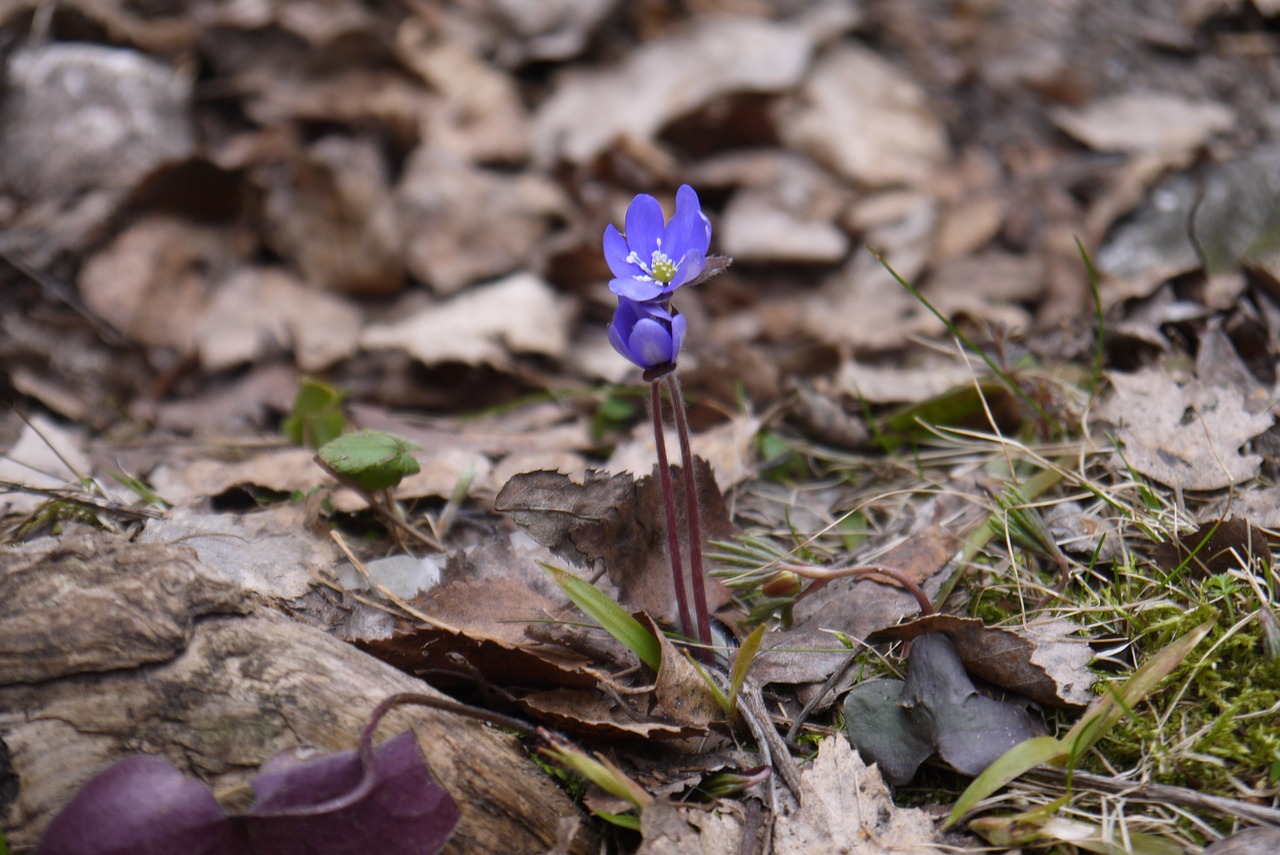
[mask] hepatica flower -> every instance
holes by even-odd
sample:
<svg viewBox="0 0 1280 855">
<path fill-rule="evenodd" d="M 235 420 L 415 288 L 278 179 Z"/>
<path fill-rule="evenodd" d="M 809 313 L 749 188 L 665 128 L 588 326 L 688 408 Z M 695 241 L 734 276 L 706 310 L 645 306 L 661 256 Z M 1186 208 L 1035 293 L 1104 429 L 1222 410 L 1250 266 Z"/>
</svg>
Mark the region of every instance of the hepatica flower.
<svg viewBox="0 0 1280 855">
<path fill-rule="evenodd" d="M 610 290 L 621 298 L 644 303 L 667 300 L 674 291 L 698 277 L 706 266 L 706 254 L 710 243 L 711 227 L 709 219 L 702 213 L 696 192 L 689 185 L 682 185 L 677 192 L 675 214 L 665 224 L 661 207 L 654 197 L 644 194 L 636 196 L 629 206 L 625 218 L 625 236 L 611 224 L 604 231 L 603 247 L 606 260 L 615 278 L 609 283 Z"/>
<path fill-rule="evenodd" d="M 661 369 L 669 370 L 674 365 L 686 332 L 687 323 L 684 317 L 661 302 L 641 302 L 621 297 L 608 331 L 609 340 L 617 352 L 647 372 L 657 372 Z"/>
</svg>

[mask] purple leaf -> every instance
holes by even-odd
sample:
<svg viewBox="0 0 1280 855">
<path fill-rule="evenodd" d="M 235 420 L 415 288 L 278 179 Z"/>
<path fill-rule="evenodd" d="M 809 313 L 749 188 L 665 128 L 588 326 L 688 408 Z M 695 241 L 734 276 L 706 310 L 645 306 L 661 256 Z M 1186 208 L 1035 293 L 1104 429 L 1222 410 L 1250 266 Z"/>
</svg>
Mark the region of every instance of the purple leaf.
<svg viewBox="0 0 1280 855">
<path fill-rule="evenodd" d="M 243 842 L 203 781 L 187 778 L 169 762 L 156 756 L 135 756 L 116 763 L 90 780 L 52 820 L 36 850 L 36 855 L 162 855 L 239 855 L 245 851 Z"/>
<path fill-rule="evenodd" d="M 374 752 L 367 781 L 357 752 L 348 752 L 265 772 L 253 780 L 258 799 L 246 820 L 254 855 L 340 855 L 375 852 L 387 855 L 416 855 L 439 852 L 459 821 L 460 811 L 448 792 L 436 784 L 421 755 L 413 733 L 404 733 L 383 743 Z"/>
</svg>

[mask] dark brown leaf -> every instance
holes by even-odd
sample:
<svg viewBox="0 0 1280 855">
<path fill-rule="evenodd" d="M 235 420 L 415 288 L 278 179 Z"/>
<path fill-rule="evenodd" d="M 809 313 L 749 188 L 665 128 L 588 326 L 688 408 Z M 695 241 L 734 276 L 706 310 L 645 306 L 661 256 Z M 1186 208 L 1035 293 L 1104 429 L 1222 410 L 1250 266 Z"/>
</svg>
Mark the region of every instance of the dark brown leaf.
<svg viewBox="0 0 1280 855">
<path fill-rule="evenodd" d="M 950 638 L 961 661 L 968 672 L 995 685 L 1046 705 L 1078 707 L 1087 705 L 1093 697 L 1089 691 L 1094 679 L 1086 667 L 1093 656 L 1091 648 L 1081 641 L 1068 638 L 1078 628 L 1066 621 L 1056 621 L 1037 627 L 1024 627 L 1021 633 L 1006 629 L 987 627 L 981 620 L 951 615 L 935 614 L 871 633 L 866 640 L 871 643 L 916 639 L 931 633 L 941 633 Z"/>
</svg>

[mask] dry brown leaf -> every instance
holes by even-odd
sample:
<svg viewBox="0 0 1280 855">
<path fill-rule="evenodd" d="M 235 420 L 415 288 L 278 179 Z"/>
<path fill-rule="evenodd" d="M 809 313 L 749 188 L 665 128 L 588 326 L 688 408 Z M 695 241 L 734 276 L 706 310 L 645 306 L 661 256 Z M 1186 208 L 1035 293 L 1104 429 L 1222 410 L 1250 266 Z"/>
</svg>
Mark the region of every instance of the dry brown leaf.
<svg viewBox="0 0 1280 855">
<path fill-rule="evenodd" d="M 705 729 L 639 717 L 634 718 L 618 708 L 612 701 L 606 701 L 594 692 L 581 689 L 553 689 L 525 694 L 518 699 L 519 705 L 534 717 L 554 727 L 599 740 L 676 740 L 705 734 Z"/>
<path fill-rule="evenodd" d="M 295 352 L 298 366 L 306 371 L 319 371 L 355 353 L 360 325 L 360 313 L 354 306 L 340 299 L 308 288 L 283 270 L 275 268 L 241 268 L 219 284 L 196 324 L 193 333 L 198 353 L 205 368 L 214 371 L 257 360 L 275 349 L 290 349 Z"/>
<path fill-rule="evenodd" d="M 1259 566 L 1269 566 L 1271 541 L 1263 531 L 1246 519 L 1234 518 L 1205 522 L 1193 530 L 1179 533 L 1174 540 L 1157 545 L 1156 557 L 1162 567 L 1170 571 L 1183 564 L 1204 574 L 1220 574 L 1242 569 L 1247 572 L 1256 572 Z"/>
<path fill-rule="evenodd" d="M 649 141 L 667 124 L 714 101 L 739 92 L 781 92 L 796 84 L 805 72 L 817 38 L 829 36 L 852 23 L 852 13 L 848 7 L 796 23 L 777 22 L 745 17 L 698 18 L 686 33 L 643 45 L 614 70 L 582 72 L 567 75 L 535 117 L 533 145 L 537 161 L 546 164 L 562 159 L 575 163 L 587 163 L 626 137 Z"/>
<path fill-rule="evenodd" d="M 1244 444 L 1271 426 L 1274 419 L 1267 413 L 1249 413 L 1243 392 L 1231 387 L 1215 387 L 1196 379 L 1180 384 L 1163 368 L 1152 367 L 1133 374 L 1109 373 L 1115 394 L 1096 409 L 1096 418 L 1118 426 L 1118 435 L 1124 444 L 1124 462 L 1140 473 L 1170 487 L 1191 490 L 1212 490 L 1242 483 L 1258 475 L 1262 457 L 1241 451 Z"/>
<path fill-rule="evenodd" d="M 402 23 L 397 33 L 396 45 L 399 58 L 444 97 L 427 119 L 426 131 L 435 147 L 457 154 L 472 163 L 512 163 L 522 161 L 528 154 L 530 120 L 513 77 L 502 73 L 488 64 L 469 46 L 463 43 L 436 39 L 425 24 L 411 19 Z M 527 7 L 540 8 L 545 4 L 520 4 Z"/>
<path fill-rule="evenodd" d="M 508 512 L 534 538 L 568 560 L 584 566 L 600 560 L 618 591 L 617 602 L 628 610 L 641 611 L 669 625 L 676 622 L 674 591 L 666 549 L 665 516 L 658 479 L 652 475 L 635 482 L 630 475 L 588 472 L 583 483 L 575 483 L 567 475 L 546 471 L 517 474 L 502 490 L 495 500 L 495 509 Z M 705 552 L 709 540 L 728 538 L 735 530 L 707 462 L 698 459 L 696 471 Z M 728 591 L 719 581 L 707 578 L 707 600 L 712 612 L 729 601 Z M 682 532 L 685 528 L 680 473 L 673 471 Z"/>
<path fill-rule="evenodd" d="M 922 292 L 938 310 L 952 318 L 964 313 L 972 318 L 1014 329 L 1026 330 L 1030 326 L 1031 316 L 1020 304 L 1032 304 L 1044 295 L 1045 269 L 1041 259 L 1034 255 L 989 251 L 977 255 L 953 259 L 942 264 L 933 271 L 925 281 Z"/>
<path fill-rule="evenodd" d="M 724 720 L 724 714 L 706 681 L 686 655 L 675 647 L 656 624 L 645 614 L 638 617 L 643 626 L 657 639 L 661 649 L 661 664 L 657 674 L 653 691 L 657 710 L 674 723 L 704 731 L 713 722 Z"/>
<path fill-rule="evenodd" d="M 1127 93 L 1112 98 L 1095 101 L 1080 109 L 1056 108 L 1050 110 L 1050 116 L 1064 131 L 1098 151 L 1143 152 L 1193 148 L 1202 144 L 1215 134 L 1229 130 L 1235 125 L 1235 113 L 1218 101 L 1196 101 L 1172 94 L 1150 93 Z"/>
<path fill-rule="evenodd" d="M 798 212 L 782 205 L 765 193 L 758 191 L 743 191 L 736 195 L 725 210 L 722 243 L 724 252 L 734 258 L 736 263 L 761 262 L 786 262 L 831 263 L 841 260 L 848 250 L 849 242 L 844 232 L 828 220 L 811 220 L 804 211 Z"/>
<path fill-rule="evenodd" d="M 361 345 L 370 349 L 400 349 L 427 365 L 449 362 L 502 366 L 510 363 L 510 353 L 532 353 L 556 358 L 563 355 L 567 347 L 568 308 L 547 283 L 532 274 L 518 273 L 500 281 L 475 288 L 397 323 L 369 326 L 361 336 Z"/>
<path fill-rule="evenodd" d="M 406 279 L 399 212 L 391 194 L 387 165 L 375 142 L 330 135 L 288 158 L 282 167 L 270 171 L 264 209 L 267 240 L 276 251 L 302 274 L 303 280 L 314 289 L 344 294 L 386 296 L 400 292 Z"/>
<path fill-rule="evenodd" d="M 997 686 L 1049 706 L 1084 707 L 1094 699 L 1090 689 L 1095 679 L 1087 666 L 1095 655 L 1085 640 L 1072 637 L 1080 628 L 1065 619 L 1030 625 L 1015 630 L 986 626 L 981 620 L 945 614 L 935 614 L 874 632 L 865 639 L 871 643 L 912 639 L 934 632 L 941 632 L 950 638 L 961 661 L 968 672 Z"/>
<path fill-rule="evenodd" d="M 424 452 L 414 452 L 421 468 L 418 472 L 403 479 L 392 492 L 397 501 L 427 498 L 450 498 L 465 479 L 473 479 L 466 495 L 473 495 L 477 488 L 490 482 L 492 463 L 483 454 L 463 448 L 436 445 Z M 343 489 L 331 496 L 334 509 L 343 512 L 356 512 L 368 506 L 366 500 L 353 490 Z"/>
<path fill-rule="evenodd" d="M 547 239 L 556 220 L 568 218 L 569 204 L 558 185 L 538 173 L 524 172 L 513 174 L 477 168 L 455 153 L 424 145 L 413 151 L 394 193 L 406 240 L 405 261 L 411 274 L 442 295 L 452 294 L 473 283 L 521 269 L 537 269 L 546 255 Z"/>
<path fill-rule="evenodd" d="M 767 634 L 750 673 L 760 683 L 821 683 L 846 661 L 849 652 L 831 634 L 838 631 L 857 641 L 880 629 L 895 625 L 903 616 L 917 612 L 920 608 L 912 595 L 895 586 L 872 581 L 844 578 L 832 581 L 812 595 L 802 598 L 794 609 L 794 626 L 788 632 Z M 949 562 L 959 543 L 955 535 L 940 526 L 930 525 L 913 534 L 878 559 L 877 563 L 895 568 L 922 587 L 936 581 L 940 572 Z"/>
<path fill-rule="evenodd" d="M 157 494 L 172 504 L 180 506 L 221 495 L 234 487 L 251 485 L 279 493 L 308 492 L 325 484 L 329 478 L 314 462 L 314 451 L 297 447 L 264 452 L 236 462 L 229 462 L 209 458 L 197 460 L 185 465 L 161 465 L 151 474 L 151 482 Z"/>
<path fill-rule="evenodd" d="M 804 330 L 823 341 L 869 348 L 901 348 L 911 334 L 934 334 L 944 327 L 890 275 L 869 251 L 856 251 L 842 270 L 826 281 L 820 293 L 801 304 Z M 849 225 L 862 232 L 867 246 L 880 253 L 904 280 L 915 283 L 928 261 L 938 219 L 938 203 L 928 194 L 909 192 L 891 192 L 864 200 L 852 212 Z"/>
<path fill-rule="evenodd" d="M 710 463 L 720 491 L 725 491 L 753 476 L 755 472 L 754 440 L 761 426 L 760 418 L 740 413 L 725 423 L 705 431 L 693 434 L 690 442 L 693 454 Z M 632 441 L 617 445 L 606 467 L 611 472 L 627 472 L 638 475 L 652 471 L 657 463 L 656 443 L 649 425 L 645 423 L 636 426 Z M 668 455 L 677 453 L 671 446 L 672 440 L 668 437 Z"/>
<path fill-rule="evenodd" d="M 873 187 L 922 183 L 945 162 L 949 152 L 944 126 L 922 90 L 902 72 L 869 49 L 845 43 L 827 53 L 819 60 L 794 99 L 780 103 L 777 119 L 780 134 L 787 147 L 801 151 L 850 180 Z"/>
<path fill-rule="evenodd" d="M 249 250 L 248 236 L 233 231 L 188 223 L 179 219 L 157 215 L 141 219 L 117 236 L 106 248 L 88 260 L 77 281 L 81 295 L 92 310 L 135 341 L 148 346 L 166 346 L 188 354 L 195 348 L 194 332 L 201 321 L 217 274 Z"/>
<path fill-rule="evenodd" d="M 829 850 L 833 841 L 839 841 L 842 852 L 851 855 L 879 855 L 886 852 L 924 853 L 937 851 L 934 821 L 925 811 L 914 808 L 898 808 L 878 770 L 865 764 L 843 736 L 833 736 L 821 741 L 814 762 L 801 774 L 801 806 L 789 814 L 777 817 L 773 852 L 777 855 L 802 855 Z"/>
<path fill-rule="evenodd" d="M 842 363 L 834 383 L 839 391 L 856 399 L 874 403 L 916 403 L 933 398 L 955 388 L 972 385 L 976 376 L 985 376 L 986 372 L 975 365 L 966 365 L 956 358 L 944 358 L 929 354 L 921 354 L 918 359 L 910 359 L 911 364 L 893 363 L 874 365 L 851 359 Z"/>
<path fill-rule="evenodd" d="M 745 823 L 736 804 L 731 802 L 720 802 L 715 811 L 708 811 L 696 806 L 675 804 L 665 799 L 657 799 L 646 807 L 640 817 L 642 841 L 636 855 L 732 855 L 742 852 Z"/>
</svg>

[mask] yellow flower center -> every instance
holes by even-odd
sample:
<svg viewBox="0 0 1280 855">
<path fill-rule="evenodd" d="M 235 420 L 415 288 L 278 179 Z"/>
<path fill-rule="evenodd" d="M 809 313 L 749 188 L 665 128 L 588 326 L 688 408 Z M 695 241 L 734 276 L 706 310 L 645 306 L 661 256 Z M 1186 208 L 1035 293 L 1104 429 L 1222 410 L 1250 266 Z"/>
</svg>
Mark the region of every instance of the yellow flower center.
<svg viewBox="0 0 1280 855">
<path fill-rule="evenodd" d="M 676 273 L 676 265 L 667 255 L 660 250 L 656 250 L 652 253 L 650 265 L 650 273 L 655 279 L 664 283 L 670 283 Z"/>
</svg>

